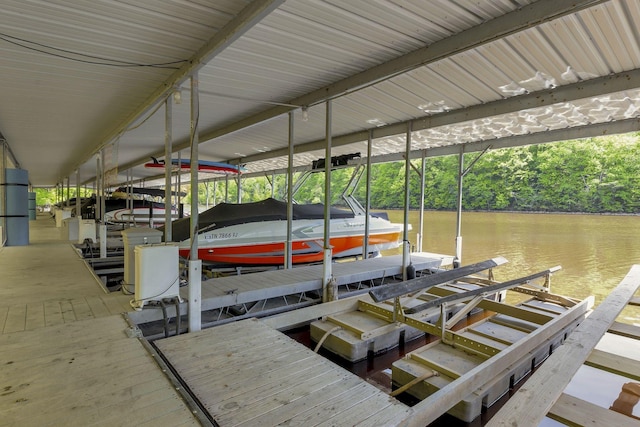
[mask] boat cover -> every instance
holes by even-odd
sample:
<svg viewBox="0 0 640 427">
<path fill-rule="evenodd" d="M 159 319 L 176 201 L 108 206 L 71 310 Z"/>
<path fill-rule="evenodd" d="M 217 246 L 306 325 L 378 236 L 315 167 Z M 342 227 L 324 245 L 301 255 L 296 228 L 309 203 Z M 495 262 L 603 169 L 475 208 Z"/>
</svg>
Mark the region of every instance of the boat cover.
<svg viewBox="0 0 640 427">
<path fill-rule="evenodd" d="M 271 198 L 257 202 L 236 204 L 228 203 L 221 203 L 199 214 L 198 226 L 199 232 L 211 230 L 238 224 L 266 221 L 287 220 L 287 203 Z M 293 220 L 310 219 L 324 219 L 324 204 L 293 204 Z M 186 217 L 172 222 L 172 241 L 182 241 L 190 238 L 190 218 Z M 332 219 L 343 218 L 352 218 L 356 216 L 350 211 L 332 207 L 330 213 Z M 160 227 L 159 230 L 164 231 L 164 227 Z"/>
</svg>

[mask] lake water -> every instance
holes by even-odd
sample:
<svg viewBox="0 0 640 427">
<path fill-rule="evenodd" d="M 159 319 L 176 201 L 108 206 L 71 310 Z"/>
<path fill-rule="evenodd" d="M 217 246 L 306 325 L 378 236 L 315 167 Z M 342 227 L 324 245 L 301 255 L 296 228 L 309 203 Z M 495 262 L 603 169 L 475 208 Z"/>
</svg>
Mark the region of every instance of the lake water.
<svg viewBox="0 0 640 427">
<path fill-rule="evenodd" d="M 552 275 L 551 292 L 581 299 L 593 294 L 598 304 L 615 288 L 628 272 L 632 265 L 640 263 L 640 216 L 625 216 L 557 214 L 492 213 L 464 212 L 462 216 L 462 264 L 464 265 L 492 258 L 498 255 L 503 256 L 510 262 L 494 269 L 495 280 L 503 281 L 524 276 L 559 265 L 563 268 Z M 423 251 L 455 255 L 456 212 L 425 211 Z M 640 325 L 640 307 L 627 307 L 618 320 Z M 408 237 L 412 246 L 417 244 L 416 234 L 419 230 L 419 211 L 410 211 L 409 221 L 412 227 Z M 403 211 L 388 211 L 391 222 L 403 222 Z"/>
</svg>

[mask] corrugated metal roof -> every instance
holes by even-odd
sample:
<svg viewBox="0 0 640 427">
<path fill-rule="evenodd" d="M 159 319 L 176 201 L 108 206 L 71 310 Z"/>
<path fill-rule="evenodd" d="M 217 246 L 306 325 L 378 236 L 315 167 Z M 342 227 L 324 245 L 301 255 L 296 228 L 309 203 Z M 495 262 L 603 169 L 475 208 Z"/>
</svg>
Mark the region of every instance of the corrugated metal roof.
<svg viewBox="0 0 640 427">
<path fill-rule="evenodd" d="M 299 145 L 294 164 L 304 166 L 325 153 L 320 149 L 325 132 L 325 98 L 332 98 L 334 153 L 366 152 L 366 129 L 374 129 L 373 156 L 391 155 L 404 150 L 406 122 L 414 122 L 413 150 L 473 143 L 576 127 L 588 133 L 591 125 L 608 122 L 613 133 L 619 120 L 638 118 L 640 81 L 637 73 L 631 73 L 624 88 L 619 81 L 609 89 L 601 77 L 636 71 L 640 61 L 640 5 L 634 0 L 584 1 L 439 1 L 296 0 L 282 3 L 252 27 L 249 23 L 240 36 L 198 70 L 200 93 L 200 159 L 244 162 L 251 173 L 284 167 L 288 135 L 287 110 L 295 109 L 295 145 Z M 110 2 L 14 1 L 3 3 L 0 75 L 6 84 L 0 103 L 0 129 L 35 185 L 51 185 L 80 168 L 82 182 L 95 176 L 95 153 L 99 147 L 113 143 L 121 181 L 126 179 L 125 169 L 133 167 L 133 178 L 150 177 L 155 173 L 140 166 L 152 155 L 162 157 L 164 144 L 164 107 L 156 110 L 148 98 L 160 89 L 169 94 L 175 69 L 154 67 L 115 67 L 114 60 L 143 64 L 167 63 L 191 58 L 213 38 L 232 34 L 245 9 L 271 2 L 212 1 L 208 3 L 139 1 Z M 174 145 L 186 158 L 190 118 L 188 82 L 181 78 L 182 104 L 173 106 Z M 89 55 L 112 59 L 109 66 L 81 63 L 16 46 L 14 37 L 44 45 L 43 50 L 87 60 Z M 309 121 L 300 120 L 302 106 L 308 107 Z M 113 133 L 125 126 L 130 129 L 111 140 Z"/>
</svg>

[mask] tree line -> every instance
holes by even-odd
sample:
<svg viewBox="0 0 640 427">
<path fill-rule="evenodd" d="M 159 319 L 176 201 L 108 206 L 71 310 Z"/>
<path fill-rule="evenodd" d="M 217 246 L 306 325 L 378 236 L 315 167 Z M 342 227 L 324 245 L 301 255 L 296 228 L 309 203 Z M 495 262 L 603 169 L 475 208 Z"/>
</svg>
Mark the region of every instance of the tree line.
<svg viewBox="0 0 640 427">
<path fill-rule="evenodd" d="M 463 179 L 463 210 L 560 212 L 640 214 L 640 132 L 631 134 L 592 138 L 488 151 L 484 154 L 470 153 L 464 155 L 465 168 L 474 163 Z M 437 210 L 456 210 L 459 160 L 457 155 L 426 158 L 424 209 Z M 375 209 L 400 209 L 404 206 L 405 162 L 392 162 L 371 165 L 371 207 Z M 272 196 L 286 201 L 286 175 L 244 178 L 241 182 L 241 202 L 259 201 Z M 199 184 L 199 204 L 203 207 L 226 201 L 233 203 L 237 202 L 237 181 L 231 177 L 226 187 L 225 182 Z M 321 170 L 308 176 L 295 195 L 298 203 L 324 203 L 324 174 Z M 332 204 L 343 204 L 339 196 L 351 178 L 353 168 L 349 167 L 332 171 Z M 410 207 L 416 210 L 420 205 L 420 176 L 414 171 L 422 169 L 421 160 L 414 160 L 410 176 Z M 37 204 L 52 203 L 55 198 L 55 189 L 37 189 Z M 362 178 L 353 195 L 364 205 L 366 180 Z M 182 201 L 188 205 L 191 201 L 190 186 L 186 185 L 182 189 L 188 193 Z M 299 173 L 294 176 L 295 183 L 303 176 Z M 71 189 L 73 198 L 76 189 Z"/>
<path fill-rule="evenodd" d="M 464 154 L 465 168 L 478 158 L 463 179 L 463 210 L 609 213 L 639 214 L 640 210 L 640 133 L 594 138 L 495 150 L 491 150 L 479 157 L 479 153 Z M 426 157 L 424 208 L 435 210 L 456 210 L 457 197 L 459 158 L 454 156 Z M 404 206 L 405 162 L 392 162 L 372 165 L 371 207 L 378 209 L 398 209 Z M 324 202 L 324 173 L 316 173 L 309 177 L 295 197 L 298 202 Z M 244 202 L 262 199 L 271 195 L 271 188 L 266 179 L 252 178 L 242 183 L 242 198 Z M 413 169 L 421 170 L 421 160 L 414 160 L 410 177 L 410 208 L 415 209 L 420 207 L 420 177 Z M 332 203 L 339 204 L 339 193 L 349 180 L 352 172 L 351 168 L 332 171 Z M 282 199 L 285 191 L 284 177 L 275 177 L 275 195 Z M 364 178 L 353 195 L 362 203 L 365 199 Z M 228 191 L 235 196 L 235 186 Z"/>
</svg>

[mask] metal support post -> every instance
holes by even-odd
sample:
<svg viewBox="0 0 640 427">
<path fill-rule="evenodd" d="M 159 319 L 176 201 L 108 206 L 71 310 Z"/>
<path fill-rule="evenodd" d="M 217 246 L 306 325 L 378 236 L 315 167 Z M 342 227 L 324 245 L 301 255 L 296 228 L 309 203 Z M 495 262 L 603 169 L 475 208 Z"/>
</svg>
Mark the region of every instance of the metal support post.
<svg viewBox="0 0 640 427">
<path fill-rule="evenodd" d="M 172 229 L 171 225 L 172 217 L 172 205 L 171 168 L 172 144 L 172 103 L 173 93 L 165 99 L 165 168 L 164 172 L 165 176 L 165 219 L 164 238 L 165 242 L 172 242 Z"/>
<path fill-rule="evenodd" d="M 288 269 L 292 269 L 292 246 L 293 248 L 292 239 L 293 204 L 293 170 L 294 136 L 294 117 L 293 112 L 289 112 L 289 127 L 288 156 L 287 179 L 287 214 L 286 237 L 284 268 Z M 272 196 L 274 189 L 274 183 L 272 180 Z"/>
<path fill-rule="evenodd" d="M 363 259 L 368 258 L 369 248 L 370 218 L 371 180 L 371 166 L 372 144 L 372 132 L 371 128 L 368 132 L 367 147 L 367 155 L 366 172 L 367 176 L 366 181 L 366 186 L 365 219 L 365 229 L 363 245 Z"/>
<path fill-rule="evenodd" d="M 331 202 L 331 168 L 332 128 L 332 102 L 330 99 L 326 101 L 326 136 L 325 159 L 325 193 L 324 216 L 324 239 L 323 282 L 323 302 L 332 301 L 333 293 L 328 291 L 333 278 L 331 260 L 332 262 L 332 250 L 330 242 L 330 224 Z"/>
<path fill-rule="evenodd" d="M 199 102 L 198 75 L 195 71 L 191 78 L 191 157 L 190 155 L 191 173 L 190 181 L 191 189 L 190 245 L 192 246 L 190 250 L 188 296 L 189 296 L 188 307 L 188 316 L 189 332 L 195 332 L 201 330 L 201 262 L 198 258 L 198 221 L 199 217 L 198 204 L 198 155 L 199 135 L 198 131 L 199 111 Z"/>
<path fill-rule="evenodd" d="M 405 188 L 403 224 L 403 249 L 402 266 L 403 280 L 407 281 L 407 270 L 410 262 L 409 249 L 408 251 L 409 241 L 408 237 L 409 217 L 410 185 L 410 171 L 411 165 L 410 160 L 411 142 L 412 126 L 411 122 L 408 122 L 407 127 L 406 136 L 405 159 L 405 181 L 404 186 Z"/>
<path fill-rule="evenodd" d="M 459 155 L 458 182 L 457 207 L 456 230 L 455 253 L 455 257 L 453 263 L 454 267 L 459 267 L 462 262 L 462 245 L 461 226 L 462 204 L 462 198 L 463 178 L 465 173 L 464 168 L 464 146 L 461 146 Z"/>
</svg>

